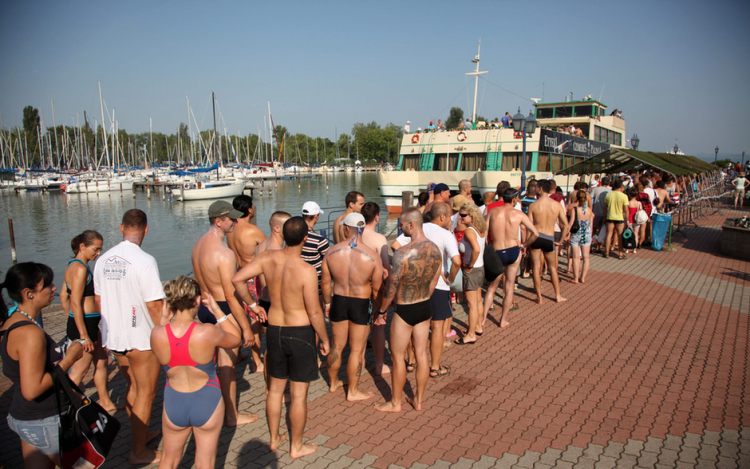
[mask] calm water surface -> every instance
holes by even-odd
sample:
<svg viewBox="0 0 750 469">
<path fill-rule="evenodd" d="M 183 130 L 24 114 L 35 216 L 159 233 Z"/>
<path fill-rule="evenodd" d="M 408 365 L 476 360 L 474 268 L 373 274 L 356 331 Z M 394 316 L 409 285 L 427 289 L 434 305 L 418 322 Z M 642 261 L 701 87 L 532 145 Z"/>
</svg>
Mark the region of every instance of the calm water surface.
<svg viewBox="0 0 750 469">
<path fill-rule="evenodd" d="M 139 188 L 134 199 L 132 193 L 69 194 L 28 192 L 16 195 L 13 190 L 2 189 L 0 193 L 0 213 L 2 217 L 0 228 L 0 278 L 4 280 L 6 271 L 12 264 L 9 232 L 7 220 L 13 219 L 18 262 L 33 261 L 49 265 L 55 271 L 55 284 L 59 287 L 68 261 L 72 256 L 70 240 L 85 229 L 95 229 L 103 235 L 105 251 L 122 240 L 119 227 L 123 213 L 132 208 L 142 209 L 148 214 L 149 230 L 141 247 L 157 259 L 162 281 L 191 272 L 190 252 L 195 241 L 208 230 L 208 208 L 215 200 L 182 202 L 163 197 L 163 192 L 152 193 L 150 201 Z M 269 236 L 268 220 L 273 212 L 280 210 L 299 216 L 304 201 L 315 200 L 326 211 L 316 226 L 316 231 L 326 229 L 329 217 L 331 222 L 344 210 L 344 197 L 348 191 L 357 190 L 363 193 L 367 201 L 379 202 L 381 209 L 380 232 L 388 235 L 396 226 L 396 218 L 387 219 L 386 205 L 379 193 L 376 173 L 337 173 L 329 174 L 327 187 L 323 176 L 299 180 L 280 180 L 271 197 L 254 195 L 258 225 Z"/>
</svg>

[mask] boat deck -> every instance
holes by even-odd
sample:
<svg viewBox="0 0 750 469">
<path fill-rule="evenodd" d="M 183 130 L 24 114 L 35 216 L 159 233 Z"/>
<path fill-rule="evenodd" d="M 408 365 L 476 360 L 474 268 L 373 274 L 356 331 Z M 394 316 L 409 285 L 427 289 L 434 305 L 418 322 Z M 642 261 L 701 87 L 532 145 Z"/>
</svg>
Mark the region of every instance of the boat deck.
<svg viewBox="0 0 750 469">
<path fill-rule="evenodd" d="M 720 255 L 721 226 L 725 219 L 750 212 L 727 210 L 697 220 L 698 225 L 674 236 L 675 253 L 644 249 L 624 260 L 593 256 L 587 284 L 572 285 L 562 273 L 562 293 L 570 301 L 557 305 L 551 298 L 552 287 L 547 279 L 543 282 L 544 306 L 536 305 L 530 278 L 521 280 L 516 296 L 521 308 L 510 315 L 511 326 L 500 330 L 493 312 L 478 346 L 451 345 L 443 354 L 443 363 L 453 369 L 449 375 L 428 381 L 424 412 L 416 412 L 405 403 L 401 414 L 381 414 L 372 407 L 390 397 L 390 380 L 372 375 L 372 350 L 367 350 L 367 369 L 360 386 L 376 396 L 366 402 L 346 402 L 343 391 L 328 394 L 327 375 L 310 385 L 306 438 L 321 445 L 317 452 L 293 463 L 287 441 L 275 452 L 269 451 L 262 375 L 250 373 L 249 358 L 237 366 L 240 411 L 260 414 L 259 422 L 234 429 L 223 428 L 219 443 L 217 467 L 467 467 L 481 468 L 496 467 L 750 467 L 750 325 L 750 263 Z M 21 455 L 18 439 L 0 418 L 0 466 L 20 467 Z M 124 426 L 104 467 L 128 469 L 129 433 L 125 411 L 116 414 Z M 61 312 L 45 314 L 45 326 L 55 339 L 63 338 L 66 318 Z M 124 382 L 111 365 L 111 391 L 113 400 L 124 401 Z M 161 428 L 163 373 L 151 420 L 151 429 Z M 0 411 L 7 412 L 11 401 L 10 382 L 0 378 Z M 462 332 L 468 322 L 463 305 L 456 305 L 454 325 Z M 191 439 L 183 460 L 186 468 L 193 464 L 195 448 Z M 407 375 L 406 395 L 413 395 L 415 374 Z M 90 374 L 85 379 L 88 393 L 95 393 Z"/>
</svg>

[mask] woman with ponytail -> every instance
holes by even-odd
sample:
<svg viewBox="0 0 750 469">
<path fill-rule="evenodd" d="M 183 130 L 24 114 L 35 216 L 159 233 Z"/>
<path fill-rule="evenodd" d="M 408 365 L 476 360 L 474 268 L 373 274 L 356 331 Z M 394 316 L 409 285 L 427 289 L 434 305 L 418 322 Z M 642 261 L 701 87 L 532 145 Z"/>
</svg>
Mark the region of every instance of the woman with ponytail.
<svg viewBox="0 0 750 469">
<path fill-rule="evenodd" d="M 59 430 L 60 418 L 51 373 L 58 366 L 66 373 L 82 355 L 82 345 L 75 342 L 68 347 L 65 356 L 55 342 L 42 328 L 39 322 L 41 310 L 52 302 L 56 288 L 53 284 L 53 272 L 48 266 L 31 262 L 16 264 L 10 268 L 0 289 L 0 323 L 5 333 L 0 343 L 0 358 L 3 364 L 3 373 L 15 385 L 7 419 L 9 428 L 20 436 L 24 465 L 28 468 L 50 468 L 61 464 L 59 453 Z M 1 289 L 7 290 L 9 297 L 16 302 L 15 306 L 8 312 Z M 65 396 L 60 396 L 62 408 L 67 408 L 69 404 Z"/>
<path fill-rule="evenodd" d="M 96 259 L 102 251 L 103 239 L 100 233 L 92 230 L 86 230 L 71 240 L 71 246 L 74 256 L 68 263 L 64 276 L 64 293 L 61 297 L 64 309 L 68 311 L 67 334 L 69 340 L 81 342 L 83 349 L 83 357 L 71 368 L 70 377 L 79 386 L 93 361 L 95 367 L 94 382 L 99 398 L 99 404 L 110 413 L 116 409 L 115 404 L 110 400 L 107 383 L 108 371 L 108 356 L 101 343 L 99 327 L 101 316 L 95 305 L 93 275 L 87 263 Z"/>
</svg>

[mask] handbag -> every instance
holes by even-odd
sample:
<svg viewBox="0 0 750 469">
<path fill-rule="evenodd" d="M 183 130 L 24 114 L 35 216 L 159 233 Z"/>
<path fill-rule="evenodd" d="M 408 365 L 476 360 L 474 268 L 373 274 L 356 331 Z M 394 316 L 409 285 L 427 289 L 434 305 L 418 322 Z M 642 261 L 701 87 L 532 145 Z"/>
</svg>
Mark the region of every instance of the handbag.
<svg viewBox="0 0 750 469">
<path fill-rule="evenodd" d="M 56 366 L 52 373 L 60 417 L 60 451 L 63 469 L 86 468 L 97 469 L 103 464 L 121 427 L 120 421 L 111 416 L 97 403 L 89 399 L 85 395 L 60 367 Z M 64 393 L 70 401 L 70 408 L 64 413 L 60 403 L 60 393 Z"/>
<path fill-rule="evenodd" d="M 649 218 L 649 217 L 645 210 L 641 209 L 639 209 L 634 216 L 634 222 L 639 225 L 647 222 Z"/>
<path fill-rule="evenodd" d="M 580 229 L 580 225 L 577 214 L 577 208 L 574 208 L 574 221 L 572 225 L 571 224 L 570 233 L 573 234 L 578 233 Z"/>
<path fill-rule="evenodd" d="M 491 282 L 504 273 L 504 267 L 492 245 L 486 243 L 483 256 L 485 278 L 487 282 Z"/>
</svg>

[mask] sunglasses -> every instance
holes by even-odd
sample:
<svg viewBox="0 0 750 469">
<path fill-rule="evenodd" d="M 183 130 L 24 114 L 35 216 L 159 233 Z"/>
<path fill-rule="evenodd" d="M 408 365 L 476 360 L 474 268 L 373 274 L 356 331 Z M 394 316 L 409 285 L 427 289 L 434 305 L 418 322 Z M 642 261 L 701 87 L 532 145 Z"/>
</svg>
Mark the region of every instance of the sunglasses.
<svg viewBox="0 0 750 469">
<path fill-rule="evenodd" d="M 469 216 L 469 214 L 467 213 L 462 213 L 464 214 L 459 213 L 459 215 L 462 219 L 463 218 L 467 216 Z"/>
</svg>

